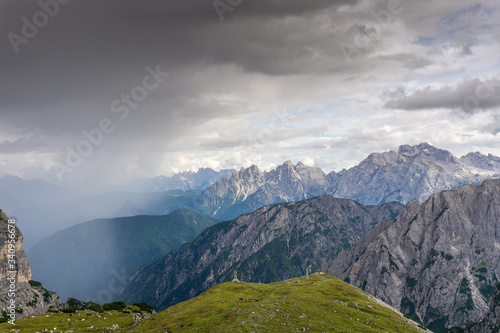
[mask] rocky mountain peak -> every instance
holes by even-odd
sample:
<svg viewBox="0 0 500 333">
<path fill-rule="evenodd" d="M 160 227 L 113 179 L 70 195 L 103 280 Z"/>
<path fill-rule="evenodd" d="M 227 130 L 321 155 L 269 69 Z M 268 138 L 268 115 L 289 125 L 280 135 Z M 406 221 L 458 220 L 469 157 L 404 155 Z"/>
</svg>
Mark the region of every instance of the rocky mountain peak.
<svg viewBox="0 0 500 333">
<path fill-rule="evenodd" d="M 401 155 L 409 157 L 412 157 L 422 153 L 422 148 L 421 150 L 419 146 L 401 145 L 399 148 L 398 153 Z"/>
<path fill-rule="evenodd" d="M 430 158 L 440 162 L 455 163 L 459 163 L 458 159 L 454 156 L 449 151 L 437 148 L 427 143 L 422 143 L 414 146 L 406 145 L 400 145 L 398 154 L 407 157 L 416 157 L 420 156 L 423 158 Z"/>
<path fill-rule="evenodd" d="M 247 168 L 242 167 L 238 173 L 233 173 L 232 177 L 246 178 L 251 177 L 262 174 L 259 169 L 256 165 L 253 165 Z"/>
<path fill-rule="evenodd" d="M 491 176 L 471 171 L 469 167 L 463 164 L 448 151 L 436 148 L 427 143 L 423 143 L 415 146 L 405 145 L 400 146 L 398 152 L 391 151 L 383 153 L 373 153 L 358 165 L 342 173 L 327 192 L 335 196 L 353 199 L 366 204 L 378 204 L 384 202 L 396 201 L 406 203 L 413 199 L 425 200 L 432 194 L 438 191 L 457 187 L 469 183 L 478 183 Z"/>
</svg>

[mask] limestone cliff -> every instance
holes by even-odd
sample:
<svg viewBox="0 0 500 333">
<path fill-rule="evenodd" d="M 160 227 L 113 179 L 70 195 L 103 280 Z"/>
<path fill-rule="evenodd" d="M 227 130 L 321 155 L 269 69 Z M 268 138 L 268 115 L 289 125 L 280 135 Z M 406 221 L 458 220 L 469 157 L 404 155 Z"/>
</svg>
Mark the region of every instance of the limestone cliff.
<svg viewBox="0 0 500 333">
<path fill-rule="evenodd" d="M 48 291 L 39 283 L 31 280 L 32 276 L 30 267 L 27 261 L 26 254 L 22 247 L 23 237 L 21 232 L 9 218 L 4 212 L 0 210 L 0 310 L 10 313 L 9 307 L 13 302 L 15 309 L 15 317 L 20 318 L 28 316 L 46 313 L 50 309 L 57 309 L 62 308 L 62 304 L 56 293 Z"/>
</svg>

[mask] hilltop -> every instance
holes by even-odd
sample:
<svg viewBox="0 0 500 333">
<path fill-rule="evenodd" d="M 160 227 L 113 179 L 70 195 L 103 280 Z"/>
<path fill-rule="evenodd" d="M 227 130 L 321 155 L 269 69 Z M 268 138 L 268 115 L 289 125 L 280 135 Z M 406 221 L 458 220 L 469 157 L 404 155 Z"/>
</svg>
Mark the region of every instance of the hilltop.
<svg viewBox="0 0 500 333">
<path fill-rule="evenodd" d="M 129 317 L 135 312 L 129 314 L 121 312 L 106 312 L 100 316 L 92 311 L 86 310 L 89 315 L 82 313 L 71 318 L 68 314 L 54 314 L 52 319 L 59 320 L 57 332 L 70 328 L 67 319 L 78 322 L 78 327 L 90 332 L 97 332 L 114 327 L 113 332 L 253 332 L 344 332 L 351 331 L 374 332 L 408 332 L 430 332 L 423 327 L 412 321 L 387 305 L 364 292 L 327 274 L 319 273 L 311 275 L 309 279 L 298 278 L 270 284 L 240 283 L 227 282 L 220 284 L 196 297 L 171 307 L 143 321 Z M 35 332 L 37 328 L 47 327 L 46 316 L 42 315 L 29 319 L 18 320 L 16 328 L 28 333 Z M 102 320 L 105 315 L 108 319 Z"/>
<path fill-rule="evenodd" d="M 229 282 L 217 285 L 196 297 L 168 308 L 135 328 L 131 332 L 262 332 L 278 332 L 282 331 L 293 332 L 345 332 L 349 330 L 368 332 L 425 332 L 425 329 L 388 306 L 364 292 L 345 283 L 329 275 L 320 273 L 311 275 L 309 279 L 299 278 L 268 284 L 244 283 L 235 283 Z"/>
</svg>

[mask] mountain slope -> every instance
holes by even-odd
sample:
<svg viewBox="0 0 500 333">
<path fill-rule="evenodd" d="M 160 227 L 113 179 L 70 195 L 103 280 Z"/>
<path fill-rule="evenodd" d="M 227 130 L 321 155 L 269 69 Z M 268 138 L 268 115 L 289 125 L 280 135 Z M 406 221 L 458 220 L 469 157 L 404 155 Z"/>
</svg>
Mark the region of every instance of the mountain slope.
<svg viewBox="0 0 500 333">
<path fill-rule="evenodd" d="M 151 216 L 138 216 L 95 220 L 83 223 L 60 231 L 49 237 L 42 240 L 30 250 L 28 254 L 35 279 L 43 282 L 48 288 L 56 290 L 63 299 L 70 297 L 102 303 L 109 302 L 119 289 L 126 283 L 127 275 L 138 267 L 146 263 L 154 262 L 172 250 L 180 248 L 184 243 L 192 240 L 199 235 L 201 231 L 217 222 L 217 220 L 203 216 L 197 212 L 181 209 L 167 215 Z"/>
<path fill-rule="evenodd" d="M 470 326 L 463 330 L 464 333 L 496 333 L 500 332 L 500 284 L 497 288 L 495 295 L 490 305 L 490 308 L 488 314 L 484 320 L 476 324 Z"/>
<path fill-rule="evenodd" d="M 484 318 L 488 311 L 488 303 L 493 296 L 500 272 L 500 180 L 487 180 L 481 185 L 468 185 L 454 190 L 444 191 L 434 195 L 421 205 L 416 201 L 410 202 L 393 222 L 385 221 L 372 230 L 349 250 L 339 255 L 333 263 L 324 267 L 326 271 L 361 288 L 423 323 L 435 332 L 441 332 L 450 327 L 476 322 Z"/>
<path fill-rule="evenodd" d="M 322 196 L 303 201 L 267 206 L 247 215 L 240 216 L 234 220 L 219 223 L 203 231 L 201 235 L 192 242 L 184 245 L 179 251 L 174 251 L 156 262 L 140 268 L 131 278 L 118 297 L 128 302 L 144 301 L 160 309 L 194 296 L 220 282 L 227 281 L 236 269 L 245 281 L 262 282 L 271 282 L 301 275 L 307 266 L 319 267 L 327 260 L 331 260 L 342 250 L 347 248 L 380 221 L 395 217 L 403 206 L 396 203 L 367 207 L 350 200 L 338 199 L 328 196 Z"/>
</svg>

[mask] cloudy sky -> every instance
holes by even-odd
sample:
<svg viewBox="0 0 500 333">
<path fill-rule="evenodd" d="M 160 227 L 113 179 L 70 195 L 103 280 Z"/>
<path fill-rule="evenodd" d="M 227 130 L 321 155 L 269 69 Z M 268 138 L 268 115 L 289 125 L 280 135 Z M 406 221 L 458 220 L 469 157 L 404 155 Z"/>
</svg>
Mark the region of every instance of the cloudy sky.
<svg viewBox="0 0 500 333">
<path fill-rule="evenodd" d="M 25 178 L 42 178 L 72 186 L 103 184 L 206 167 L 217 169 L 256 165 L 263 169 L 269 169 L 289 159 L 320 167 L 327 171 L 350 167 L 372 152 L 396 149 L 399 145 L 426 142 L 451 151 L 458 156 L 473 150 L 500 155 L 500 2 L 492 0 L 469 1 L 363 0 L 266 0 L 107 0 L 2 0 L 0 6 L 0 176 L 12 174 Z"/>
</svg>

